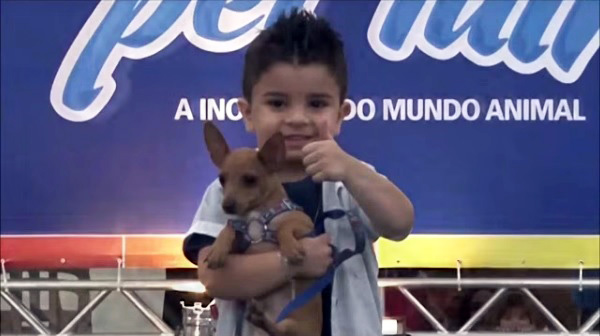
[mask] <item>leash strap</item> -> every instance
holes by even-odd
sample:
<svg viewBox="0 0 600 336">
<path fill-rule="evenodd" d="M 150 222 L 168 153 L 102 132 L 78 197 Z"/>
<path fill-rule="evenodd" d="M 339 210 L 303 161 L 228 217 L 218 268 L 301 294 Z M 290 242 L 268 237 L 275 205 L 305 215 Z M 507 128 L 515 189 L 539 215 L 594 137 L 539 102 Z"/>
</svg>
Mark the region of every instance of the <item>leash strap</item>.
<svg viewBox="0 0 600 336">
<path fill-rule="evenodd" d="M 332 264 L 324 275 L 319 278 L 305 291 L 292 300 L 282 311 L 277 318 L 276 324 L 288 317 L 294 311 L 307 303 L 316 295 L 320 294 L 327 285 L 333 281 L 335 270 L 338 267 L 346 260 L 357 254 L 363 253 L 366 241 L 366 235 L 359 218 L 353 213 L 335 209 L 323 213 L 324 218 L 337 219 L 347 216 L 351 225 L 355 240 L 355 250 L 345 249 L 340 252 L 332 245 L 332 250 L 333 260 Z"/>
</svg>

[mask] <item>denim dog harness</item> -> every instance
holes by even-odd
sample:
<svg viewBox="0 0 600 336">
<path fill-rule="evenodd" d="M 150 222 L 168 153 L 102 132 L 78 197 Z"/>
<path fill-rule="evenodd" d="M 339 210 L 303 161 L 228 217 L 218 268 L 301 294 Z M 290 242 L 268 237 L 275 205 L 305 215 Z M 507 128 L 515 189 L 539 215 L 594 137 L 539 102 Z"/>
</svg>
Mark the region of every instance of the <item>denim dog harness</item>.
<svg viewBox="0 0 600 336">
<path fill-rule="evenodd" d="M 232 226 L 236 233 L 235 250 L 240 252 L 240 253 L 245 251 L 253 244 L 264 242 L 268 242 L 278 244 L 277 233 L 274 229 L 270 227 L 270 224 L 274 218 L 283 213 L 291 211 L 302 211 L 301 207 L 295 204 L 288 199 L 284 199 L 281 203 L 274 207 L 269 209 L 258 216 L 254 216 L 250 215 L 247 219 L 229 219 L 228 224 Z"/>
</svg>

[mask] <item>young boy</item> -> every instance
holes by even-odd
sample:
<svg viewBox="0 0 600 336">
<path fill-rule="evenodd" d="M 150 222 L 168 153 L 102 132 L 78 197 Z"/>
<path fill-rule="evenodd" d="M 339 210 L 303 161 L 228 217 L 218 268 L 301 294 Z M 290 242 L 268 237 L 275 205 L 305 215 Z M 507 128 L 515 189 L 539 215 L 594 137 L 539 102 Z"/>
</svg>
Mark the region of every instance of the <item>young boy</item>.
<svg viewBox="0 0 600 336">
<path fill-rule="evenodd" d="M 219 315 L 217 334 L 223 336 L 235 335 L 236 316 L 234 300 L 244 300 L 262 295 L 284 284 L 290 276 L 318 277 L 324 274 L 332 261 L 331 244 L 341 249 L 354 247 L 354 234 L 347 219 L 332 220 L 323 218 L 323 212 L 334 209 L 356 210 L 369 238 L 363 254 L 348 259 L 336 269 L 333 282 L 322 292 L 323 304 L 323 335 L 343 336 L 352 335 L 381 335 L 382 316 L 377 287 L 378 267 L 372 244 L 379 236 L 398 241 L 404 239 L 412 229 L 414 216 L 411 202 L 394 184 L 362 162 L 344 152 L 333 139 L 340 133 L 341 123 L 351 109 L 345 101 L 347 90 L 347 73 L 342 41 L 326 21 L 304 11 L 294 11 L 264 31 L 252 42 L 247 51 L 243 76 L 243 97 L 238 101 L 247 130 L 255 133 L 259 148 L 276 132 L 284 134 L 286 153 L 285 164 L 278 173 L 290 199 L 301 207 L 315 223 L 316 237 L 302 239 L 306 254 L 303 264 L 296 266 L 286 266 L 277 252 L 249 255 L 230 255 L 222 269 L 209 270 L 204 262 L 208 249 L 228 219 L 222 208 L 222 189 L 217 179 L 206 191 L 184 244 L 184 252 L 187 258 L 198 265 L 198 277 L 211 293 L 218 298 Z"/>
</svg>

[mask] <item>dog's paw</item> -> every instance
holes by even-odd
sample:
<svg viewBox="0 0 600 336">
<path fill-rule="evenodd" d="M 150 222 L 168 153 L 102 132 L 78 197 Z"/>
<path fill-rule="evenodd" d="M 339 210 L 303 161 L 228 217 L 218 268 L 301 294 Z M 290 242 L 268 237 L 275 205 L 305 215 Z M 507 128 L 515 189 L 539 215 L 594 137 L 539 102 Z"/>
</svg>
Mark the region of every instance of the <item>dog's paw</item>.
<svg viewBox="0 0 600 336">
<path fill-rule="evenodd" d="M 305 252 L 303 247 L 301 243 L 297 240 L 293 240 L 285 244 L 280 245 L 280 251 L 283 257 L 284 257 L 292 264 L 300 264 L 304 260 Z"/>
<path fill-rule="evenodd" d="M 257 327 L 264 329 L 266 328 L 267 321 L 263 310 L 258 306 L 256 302 L 252 300 L 248 302 L 246 313 L 246 319 L 250 322 Z"/>
<path fill-rule="evenodd" d="M 227 253 L 226 253 L 215 248 L 212 248 L 207 255 L 205 262 L 206 262 L 209 269 L 217 269 L 222 267 L 225 265 L 225 261 L 227 257 Z"/>
</svg>

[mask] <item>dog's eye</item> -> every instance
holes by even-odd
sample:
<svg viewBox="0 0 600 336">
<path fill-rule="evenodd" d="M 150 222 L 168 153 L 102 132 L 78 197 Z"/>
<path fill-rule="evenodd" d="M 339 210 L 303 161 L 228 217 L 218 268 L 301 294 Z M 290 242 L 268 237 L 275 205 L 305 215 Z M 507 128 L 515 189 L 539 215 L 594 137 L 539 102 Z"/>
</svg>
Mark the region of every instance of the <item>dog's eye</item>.
<svg viewBox="0 0 600 336">
<path fill-rule="evenodd" d="M 242 178 L 242 180 L 245 186 L 250 187 L 254 187 L 252 186 L 256 185 L 257 179 L 257 177 L 253 175 L 243 175 Z"/>
<path fill-rule="evenodd" d="M 222 187 L 223 186 L 224 188 L 226 181 L 226 180 L 224 176 L 223 175 L 219 175 L 219 181 Z"/>
</svg>

